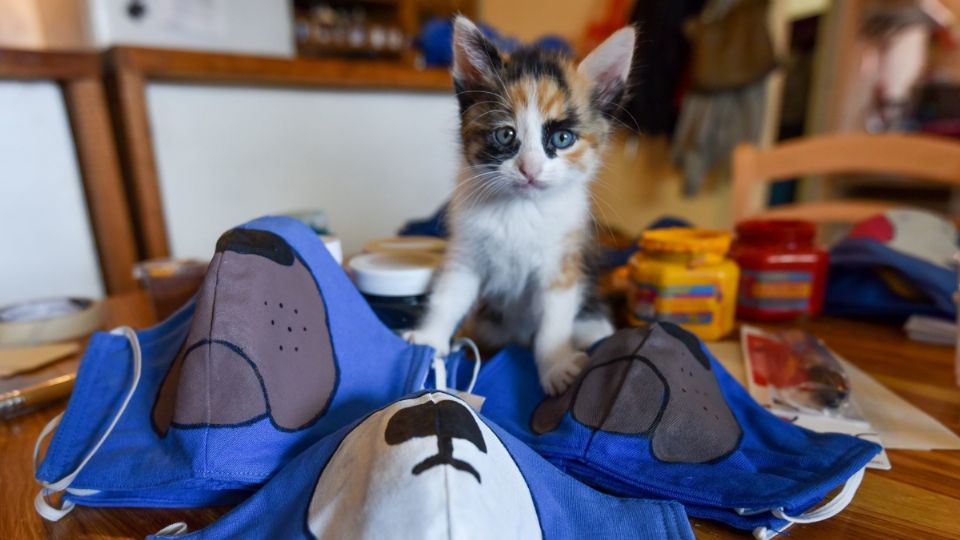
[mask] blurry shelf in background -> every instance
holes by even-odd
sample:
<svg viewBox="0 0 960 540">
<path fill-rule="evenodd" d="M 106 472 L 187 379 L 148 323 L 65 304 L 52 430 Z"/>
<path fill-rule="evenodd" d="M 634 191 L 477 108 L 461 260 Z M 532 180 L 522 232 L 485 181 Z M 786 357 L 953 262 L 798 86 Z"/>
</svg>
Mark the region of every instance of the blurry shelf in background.
<svg viewBox="0 0 960 540">
<path fill-rule="evenodd" d="M 115 47 L 107 53 L 113 70 L 139 74 L 143 78 L 155 80 L 271 86 L 294 86 L 320 88 L 373 89 L 446 92 L 453 88 L 448 71 L 439 69 L 420 70 L 397 62 L 381 61 L 361 62 L 335 58 L 315 59 L 284 59 L 272 57 L 130 47 Z"/>
<path fill-rule="evenodd" d="M 294 31 L 299 56 L 312 57 L 334 57 L 364 59 L 384 59 L 401 60 L 408 48 L 410 39 L 417 28 L 403 28 L 405 4 L 400 0 L 295 0 Z"/>
<path fill-rule="evenodd" d="M 0 48 L 0 78 L 5 79 L 34 80 L 61 80 L 82 77 L 99 77 L 101 73 L 101 61 L 99 55 L 93 53 L 58 51 L 38 51 Z"/>
<path fill-rule="evenodd" d="M 416 56 L 413 47 L 413 41 L 426 21 L 436 17 L 450 17 L 458 13 L 475 18 L 477 14 L 477 0 L 294 0 L 294 34 L 299 55 L 309 57 L 329 57 L 391 60 L 413 65 Z"/>
</svg>

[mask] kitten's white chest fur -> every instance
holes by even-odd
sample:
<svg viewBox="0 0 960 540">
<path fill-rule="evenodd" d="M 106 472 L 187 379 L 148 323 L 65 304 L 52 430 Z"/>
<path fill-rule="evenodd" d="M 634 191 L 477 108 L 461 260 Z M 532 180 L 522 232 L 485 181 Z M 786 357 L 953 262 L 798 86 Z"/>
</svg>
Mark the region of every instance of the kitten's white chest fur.
<svg viewBox="0 0 960 540">
<path fill-rule="evenodd" d="M 567 192 L 559 192 L 538 200 L 516 199 L 496 204 L 462 208 L 455 215 L 453 243 L 465 251 L 457 255 L 468 257 L 472 262 L 474 271 L 481 277 L 480 296 L 497 298 L 511 303 L 518 300 L 527 283 L 547 285 L 562 271 L 563 257 L 567 253 L 580 247 L 571 245 L 571 239 L 579 237 L 578 233 L 586 228 L 588 212 L 586 193 Z"/>
</svg>

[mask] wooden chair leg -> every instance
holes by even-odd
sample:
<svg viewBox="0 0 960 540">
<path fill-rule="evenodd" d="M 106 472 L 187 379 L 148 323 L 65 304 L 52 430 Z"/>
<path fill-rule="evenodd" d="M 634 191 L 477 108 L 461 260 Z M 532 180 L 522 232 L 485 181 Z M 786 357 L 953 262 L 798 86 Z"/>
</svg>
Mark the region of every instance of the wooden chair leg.
<svg viewBox="0 0 960 540">
<path fill-rule="evenodd" d="M 133 291 L 138 287 L 131 273 L 138 256 L 118 159 L 104 88 L 100 78 L 95 77 L 62 80 L 61 86 L 72 131 L 89 213 L 98 253 L 104 284 L 108 295 Z"/>
<path fill-rule="evenodd" d="M 160 258 L 169 256 L 169 246 L 162 203 L 160 197 L 158 176 L 148 113 L 146 91 L 146 81 L 143 74 L 125 68 L 121 65 L 115 65 L 112 100 L 119 138 L 120 150 L 132 203 L 132 212 L 142 254 L 146 258 Z"/>
<path fill-rule="evenodd" d="M 757 147 L 745 144 L 737 147 L 734 152 L 732 163 L 732 212 L 734 224 L 742 220 L 756 210 L 754 203 L 754 195 L 753 191 L 755 187 L 758 153 Z"/>
</svg>

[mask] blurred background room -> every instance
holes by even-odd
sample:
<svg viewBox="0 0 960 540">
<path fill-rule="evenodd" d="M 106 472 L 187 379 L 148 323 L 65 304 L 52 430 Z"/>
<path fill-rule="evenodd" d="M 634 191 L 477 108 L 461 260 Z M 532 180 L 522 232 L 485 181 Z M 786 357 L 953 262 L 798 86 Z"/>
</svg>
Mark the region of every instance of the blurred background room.
<svg viewBox="0 0 960 540">
<path fill-rule="evenodd" d="M 536 42 L 582 55 L 618 27 L 633 21 L 641 30 L 631 100 L 595 188 L 596 214 L 605 224 L 632 237 L 659 217 L 674 216 L 702 227 L 730 228 L 734 223 L 730 166 L 733 145 L 747 140 L 767 147 L 785 139 L 840 133 L 926 131 L 949 137 L 958 135 L 960 66 L 956 28 L 957 0 L 905 1 L 882 0 L 666 1 L 367 0 L 271 2 L 245 0 L 0 0 L 0 214 L 4 247 L 0 275 L 0 304 L 42 296 L 74 295 L 96 297 L 133 288 L 132 263 L 154 258 L 208 258 L 218 234 L 231 226 L 263 214 L 306 212 L 341 239 L 344 253 L 357 253 L 368 240 L 393 235 L 407 220 L 430 215 L 449 197 L 457 165 L 457 113 L 449 82 L 449 16 L 458 11 L 482 21 L 503 49 Z M 872 174 L 829 184 L 788 179 L 751 193 L 753 207 L 850 195 L 905 202 L 955 216 L 960 202 L 952 187 Z"/>
<path fill-rule="evenodd" d="M 307 266 L 321 298 L 333 298 L 318 279 L 336 278 L 339 295 L 361 311 L 320 310 L 356 342 L 369 336 L 350 316 L 358 312 L 398 333 L 417 327 L 446 248 L 446 209 L 460 169 L 459 112 L 450 72 L 453 15 L 466 14 L 506 54 L 528 44 L 581 59 L 625 24 L 638 28 L 627 95 L 592 192 L 599 258 L 597 291 L 620 328 L 670 321 L 696 334 L 755 399 L 782 418 L 816 431 L 837 431 L 879 442 L 888 450 L 865 466 L 885 471 L 856 474 L 834 500 L 810 514 L 831 517 L 860 495 L 818 538 L 960 538 L 960 361 L 957 317 L 960 204 L 960 0 L 0 0 L 0 457 L 0 538 L 141 537 L 184 516 L 84 510 L 54 526 L 34 514 L 35 479 L 29 467 L 71 393 L 82 396 L 84 377 L 124 378 L 125 359 L 105 356 L 116 372 L 78 370 L 84 349 L 111 327 L 147 328 L 167 319 L 185 333 L 189 316 L 203 328 L 220 273 L 197 294 L 222 233 L 262 216 L 281 215 L 300 220 L 266 220 L 312 243 L 323 265 Z M 749 537 L 703 519 L 695 526 L 704 539 Z M 192 528 L 212 522 L 223 508 L 189 515 Z M 139 383 L 139 366 L 132 388 L 100 442 L 110 434 Z M 250 287 L 263 295 L 286 284 L 272 278 Z M 766 511 L 738 502 L 736 519 Z M 563 256 L 563 280 L 582 269 Z M 601 423 L 614 407 L 632 408 L 611 397 Z M 445 365 L 431 352 L 436 378 Z M 616 388 L 629 388 L 625 366 Z M 264 359 L 289 370 L 285 357 Z"/>
</svg>

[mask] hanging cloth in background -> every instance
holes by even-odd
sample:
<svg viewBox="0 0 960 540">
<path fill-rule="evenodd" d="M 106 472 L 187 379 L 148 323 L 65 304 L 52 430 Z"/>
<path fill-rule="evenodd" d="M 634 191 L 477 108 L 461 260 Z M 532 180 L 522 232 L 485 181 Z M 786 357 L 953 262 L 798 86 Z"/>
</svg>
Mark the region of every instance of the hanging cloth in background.
<svg viewBox="0 0 960 540">
<path fill-rule="evenodd" d="M 673 133 L 679 112 L 680 95 L 683 91 L 689 64 L 689 45 L 683 31 L 684 22 L 699 13 L 705 4 L 705 0 L 637 0 L 629 20 L 639 29 L 635 47 L 632 85 L 620 119 L 624 125 L 637 130 L 642 134 L 654 136 Z"/>
<path fill-rule="evenodd" d="M 698 192 L 705 176 L 716 165 L 727 162 L 735 146 L 742 142 L 759 142 L 764 118 L 766 77 L 778 66 L 767 22 L 768 0 L 710 0 L 700 15 L 685 27 L 691 41 L 692 91 L 684 101 L 673 142 L 672 160 L 683 171 L 685 195 L 692 196 Z"/>
<path fill-rule="evenodd" d="M 860 32 L 866 43 L 861 62 L 859 77 L 867 81 L 870 95 L 863 127 L 870 132 L 908 131 L 911 127 L 911 95 L 916 85 L 921 79 L 926 68 L 931 33 L 937 25 L 937 19 L 923 7 L 931 2 L 917 2 L 913 0 L 887 0 L 874 6 L 864 17 Z"/>
</svg>

